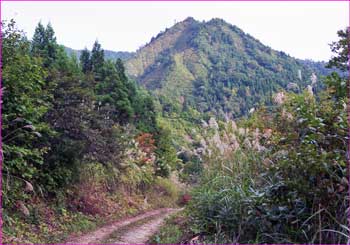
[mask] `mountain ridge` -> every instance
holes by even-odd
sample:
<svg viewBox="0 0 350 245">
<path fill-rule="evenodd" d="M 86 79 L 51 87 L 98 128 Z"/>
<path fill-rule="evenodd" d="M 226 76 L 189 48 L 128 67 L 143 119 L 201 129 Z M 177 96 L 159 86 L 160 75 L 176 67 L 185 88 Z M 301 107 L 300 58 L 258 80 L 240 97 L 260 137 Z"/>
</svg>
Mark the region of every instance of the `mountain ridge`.
<svg viewBox="0 0 350 245">
<path fill-rule="evenodd" d="M 128 59 L 134 55 L 134 52 L 122 51 L 104 50 L 105 59 L 117 60 L 119 58 L 124 61 Z M 81 53 L 84 50 L 79 49 L 79 50 L 68 47 L 63 45 L 63 47 L 68 55 L 74 55 L 78 58 L 80 57 Z"/>
<path fill-rule="evenodd" d="M 292 57 L 282 51 L 277 51 L 265 45 L 236 26 L 218 18 L 201 22 L 189 17 L 162 32 L 161 32 L 148 43 L 136 51 L 135 55 L 125 61 L 128 74 L 139 83 L 159 97 L 162 105 L 175 102 L 175 111 L 180 111 L 189 106 L 203 113 L 209 112 L 222 116 L 227 113 L 237 116 L 245 115 L 250 108 L 271 102 L 271 95 L 281 89 L 287 89 L 287 84 L 296 83 L 300 90 L 310 84 L 310 77 L 314 72 L 318 77 L 329 72 L 325 69 L 320 69 L 324 65 L 319 62 L 304 61 Z"/>
<path fill-rule="evenodd" d="M 162 31 L 147 43 L 134 52 L 119 52 L 105 50 L 105 58 L 114 60 L 121 58 L 124 62 L 128 76 L 153 93 L 158 99 L 163 108 L 168 112 L 180 112 L 189 107 L 193 108 L 202 113 L 208 113 L 222 117 L 228 114 L 235 117 L 247 114 L 251 108 L 271 104 L 271 98 L 274 93 L 282 89 L 287 90 L 292 87 L 295 92 L 299 92 L 311 83 L 310 79 L 314 72 L 317 77 L 330 74 L 331 70 L 325 68 L 325 62 L 317 62 L 310 60 L 297 59 L 283 52 L 272 49 L 238 27 L 218 18 L 214 18 L 208 21 L 198 21 L 191 17 L 187 18 Z M 66 48 L 67 52 L 75 53 L 79 57 L 79 51 Z M 315 87 L 321 87 L 321 83 L 317 83 Z"/>
</svg>

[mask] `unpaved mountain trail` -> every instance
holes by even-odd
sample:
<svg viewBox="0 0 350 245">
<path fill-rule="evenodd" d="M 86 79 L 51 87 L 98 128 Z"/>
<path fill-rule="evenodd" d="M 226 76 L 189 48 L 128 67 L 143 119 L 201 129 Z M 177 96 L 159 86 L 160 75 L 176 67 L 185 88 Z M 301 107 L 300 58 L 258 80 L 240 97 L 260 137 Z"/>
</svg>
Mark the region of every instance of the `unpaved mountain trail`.
<svg viewBox="0 0 350 245">
<path fill-rule="evenodd" d="M 133 229 L 128 230 L 126 233 L 119 238 L 118 238 L 112 243 L 121 244 L 138 244 L 142 243 L 143 244 L 147 242 L 151 237 L 154 234 L 158 231 L 161 226 L 163 222 L 165 217 L 163 216 L 168 216 L 168 214 L 162 215 L 161 215 L 155 219 L 140 226 L 138 226 Z"/>
<path fill-rule="evenodd" d="M 65 243 L 72 244 L 94 244 L 98 243 L 131 244 L 139 244 L 146 243 L 151 236 L 156 233 L 161 226 L 165 218 L 172 214 L 173 214 L 183 209 L 164 208 L 156 210 L 147 212 L 138 216 L 121 220 L 105 226 L 94 231 L 68 241 Z"/>
</svg>

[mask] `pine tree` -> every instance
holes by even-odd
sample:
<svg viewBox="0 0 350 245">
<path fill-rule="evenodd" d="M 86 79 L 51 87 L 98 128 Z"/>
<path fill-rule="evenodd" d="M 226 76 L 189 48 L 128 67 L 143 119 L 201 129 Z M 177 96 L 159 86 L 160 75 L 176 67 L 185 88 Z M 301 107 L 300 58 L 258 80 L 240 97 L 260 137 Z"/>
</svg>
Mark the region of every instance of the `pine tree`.
<svg viewBox="0 0 350 245">
<path fill-rule="evenodd" d="M 40 21 L 35 29 L 31 45 L 31 53 L 35 56 L 43 57 L 46 55 L 47 55 L 45 47 L 45 29 L 41 22 Z"/>
<path fill-rule="evenodd" d="M 127 79 L 126 75 L 125 74 L 125 68 L 121 59 L 119 57 L 116 61 L 115 66 L 119 77 L 122 81 L 126 81 Z"/>
<path fill-rule="evenodd" d="M 114 65 L 111 61 L 107 61 L 104 66 L 104 72 L 105 72 L 103 80 L 98 84 L 96 89 L 99 96 L 99 98 L 103 105 L 109 105 L 113 107 L 113 109 L 110 113 L 114 118 L 114 120 L 118 122 L 123 123 L 129 122 L 134 112 L 131 103 L 129 94 L 130 90 L 128 86 L 128 82 L 125 74 L 119 74 L 116 69 Z M 119 77 L 125 77 L 126 80 L 123 80 Z"/>
<path fill-rule="evenodd" d="M 46 28 L 39 22 L 36 28 L 34 33 L 31 47 L 31 51 L 32 55 L 43 58 L 43 63 L 45 67 L 50 67 L 55 61 L 57 57 L 57 52 L 58 46 L 55 35 L 54 31 L 50 23 L 49 22 Z"/>
<path fill-rule="evenodd" d="M 90 56 L 90 52 L 85 48 L 82 52 L 80 56 L 80 63 L 82 68 L 82 72 L 85 73 L 91 72 L 92 70 L 92 66 Z"/>
<path fill-rule="evenodd" d="M 97 40 L 96 40 L 93 46 L 93 48 L 91 54 L 91 62 L 92 70 L 95 74 L 95 76 L 96 80 L 100 80 L 102 79 L 102 75 L 104 63 L 104 51 L 101 47 Z"/>
<path fill-rule="evenodd" d="M 55 33 L 50 22 L 48 24 L 45 31 L 45 43 L 48 57 L 47 58 L 47 64 L 48 66 L 54 63 L 54 62 L 57 57 L 57 49 L 58 47 L 55 35 Z"/>
</svg>

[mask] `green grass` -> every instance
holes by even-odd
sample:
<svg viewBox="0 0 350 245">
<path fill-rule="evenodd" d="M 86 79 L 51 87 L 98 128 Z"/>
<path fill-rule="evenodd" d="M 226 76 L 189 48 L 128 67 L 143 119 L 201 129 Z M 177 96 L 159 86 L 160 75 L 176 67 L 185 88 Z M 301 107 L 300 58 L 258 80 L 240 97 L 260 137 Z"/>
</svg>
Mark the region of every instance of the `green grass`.
<svg viewBox="0 0 350 245">
<path fill-rule="evenodd" d="M 81 234 L 93 230 L 102 223 L 102 220 L 91 216 L 85 215 L 79 212 L 71 212 L 64 210 L 61 214 L 55 213 L 52 220 L 48 220 L 43 217 L 35 217 L 32 215 L 29 217 L 24 219 L 18 215 L 14 215 L 10 218 L 7 217 L 3 227 L 3 243 L 60 243 L 68 238 L 69 234 Z"/>
<path fill-rule="evenodd" d="M 151 237 L 147 243 L 154 244 L 178 244 L 188 240 L 191 238 L 194 233 L 192 229 L 190 228 L 188 220 L 188 216 L 185 211 L 181 211 L 177 213 L 172 215 L 166 219 L 164 224 L 156 234 Z"/>
</svg>

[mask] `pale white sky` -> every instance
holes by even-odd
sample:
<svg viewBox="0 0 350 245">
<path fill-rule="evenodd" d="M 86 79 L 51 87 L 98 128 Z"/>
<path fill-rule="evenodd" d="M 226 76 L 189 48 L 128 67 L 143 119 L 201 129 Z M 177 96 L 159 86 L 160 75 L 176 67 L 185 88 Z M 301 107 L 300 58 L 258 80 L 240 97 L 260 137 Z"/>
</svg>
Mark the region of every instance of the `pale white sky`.
<svg viewBox="0 0 350 245">
<path fill-rule="evenodd" d="M 1 12 L 3 20 L 14 18 L 19 28 L 24 30 L 31 39 L 35 27 L 40 20 L 45 24 L 50 21 L 55 31 L 59 43 L 75 49 L 91 48 L 94 41 L 98 39 L 104 49 L 119 51 L 134 51 L 166 28 L 172 26 L 175 21 L 180 21 L 189 16 L 201 21 L 217 17 L 235 25 L 274 49 L 283 51 L 297 58 L 320 60 L 328 60 L 331 54 L 328 44 L 337 39 L 336 31 L 349 25 L 349 3 L 345 1 L 341 2 L 217 2 L 104 2 L 19 2 L 1 1 Z"/>
</svg>

